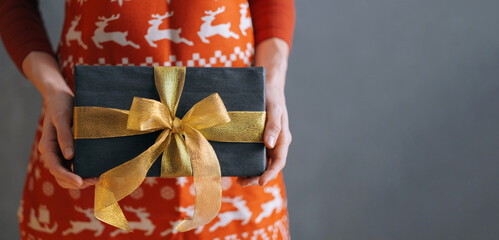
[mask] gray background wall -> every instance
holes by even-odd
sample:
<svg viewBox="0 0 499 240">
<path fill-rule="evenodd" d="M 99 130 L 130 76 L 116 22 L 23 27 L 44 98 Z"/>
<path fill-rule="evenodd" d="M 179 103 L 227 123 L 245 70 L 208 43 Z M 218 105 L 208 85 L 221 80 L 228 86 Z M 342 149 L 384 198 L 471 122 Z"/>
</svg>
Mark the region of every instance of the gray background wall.
<svg viewBox="0 0 499 240">
<path fill-rule="evenodd" d="M 499 2 L 495 0 L 310 0 L 297 2 L 297 25 L 286 90 L 293 140 L 285 173 L 290 210 L 292 238 L 297 239 L 499 239 L 499 72 Z M 18 238 L 16 214 L 41 101 L 34 87 L 18 73 L 2 48 L 0 52 L 0 133 L 0 186 L 2 194 L 0 208 L 0 228 L 4 239 Z M 63 15 L 62 1 L 43 1 L 42 8 L 53 43 L 58 39 Z"/>
</svg>

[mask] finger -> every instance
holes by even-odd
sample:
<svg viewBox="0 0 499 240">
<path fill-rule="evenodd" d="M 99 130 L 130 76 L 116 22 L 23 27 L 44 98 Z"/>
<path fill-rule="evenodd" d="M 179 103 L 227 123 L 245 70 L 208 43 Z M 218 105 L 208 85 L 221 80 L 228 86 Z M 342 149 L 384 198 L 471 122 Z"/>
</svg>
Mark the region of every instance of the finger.
<svg viewBox="0 0 499 240">
<path fill-rule="evenodd" d="M 259 180 L 259 176 L 254 176 L 252 177 L 242 177 L 238 178 L 238 182 L 241 186 L 245 187 L 246 186 L 254 185 L 258 185 Z"/>
<path fill-rule="evenodd" d="M 277 159 L 272 159 L 272 161 L 269 167 L 260 178 L 258 184 L 261 186 L 263 186 L 270 181 L 276 178 L 278 174 L 283 168 L 285 164 L 282 158 L 275 158 Z"/>
<path fill-rule="evenodd" d="M 281 123 L 282 107 L 276 103 L 269 103 L 266 110 L 267 114 L 267 120 L 265 129 L 264 134 L 264 141 L 267 147 L 272 149 L 275 145 L 278 137 L 281 130 Z"/>
<path fill-rule="evenodd" d="M 86 181 L 84 178 L 82 185 L 78 188 L 81 189 L 83 189 L 88 187 L 92 185 L 94 185 L 94 183 L 90 181 Z"/>
<path fill-rule="evenodd" d="M 259 185 L 264 186 L 268 182 L 276 178 L 278 174 L 284 167 L 286 163 L 287 153 L 288 153 L 289 141 L 287 135 L 282 134 L 276 147 L 272 151 L 270 164 L 266 171 L 262 175 L 259 180 Z"/>
<path fill-rule="evenodd" d="M 73 173 L 72 173 L 65 168 L 60 165 L 61 160 L 56 153 L 53 152 L 46 149 L 44 154 L 43 154 L 45 161 L 45 163 L 47 167 L 51 173 L 53 175 L 57 178 L 66 181 L 64 182 L 74 183 L 76 187 L 80 187 L 82 185 L 83 181 L 81 177 Z"/>
<path fill-rule="evenodd" d="M 95 182 L 96 182 L 94 178 L 83 179 L 83 183 L 80 185 L 78 185 L 73 182 L 68 182 L 66 179 L 62 178 L 56 178 L 56 180 L 61 187 L 69 189 L 83 189 L 95 184 Z"/>
<path fill-rule="evenodd" d="M 38 146 L 38 151 L 43 154 L 48 147 L 46 146 L 51 142 L 55 142 L 56 140 L 55 130 L 54 126 L 50 123 L 50 119 L 46 118 L 45 117 L 43 124 L 42 133 Z"/>
<path fill-rule="evenodd" d="M 288 145 L 290 145 L 292 141 L 292 135 L 289 129 L 289 118 L 287 108 L 284 108 L 283 114 L 282 117 L 283 129 L 285 129 L 284 135 L 285 133 L 287 136 L 286 140 L 287 140 Z"/>
<path fill-rule="evenodd" d="M 59 113 L 53 114 L 52 119 L 57 132 L 57 137 L 60 148 L 63 154 L 65 159 L 72 159 L 74 154 L 73 139 L 73 135 L 71 129 L 71 114 L 65 113 Z"/>
<path fill-rule="evenodd" d="M 61 160 L 58 153 L 59 149 L 58 148 L 57 138 L 55 132 L 55 127 L 51 124 L 50 119 L 45 119 L 44 123 L 43 130 L 38 149 L 43 156 L 45 166 L 49 169 L 50 173 L 55 177 L 55 179 L 60 186 L 64 188 L 70 188 L 75 189 L 79 188 L 78 180 L 68 179 L 58 170 L 53 166 L 60 166 L 60 162 Z M 66 171 L 68 170 L 62 168 Z"/>
<path fill-rule="evenodd" d="M 56 181 L 59 185 L 60 186 L 63 188 L 68 189 L 78 189 L 79 187 L 73 182 L 68 182 L 67 180 L 59 178 L 54 176 L 54 177 Z"/>
<path fill-rule="evenodd" d="M 85 188 L 95 184 L 97 182 L 97 178 L 85 178 L 87 179 L 83 179 L 83 184 L 81 185 L 85 186 L 82 188 Z"/>
</svg>

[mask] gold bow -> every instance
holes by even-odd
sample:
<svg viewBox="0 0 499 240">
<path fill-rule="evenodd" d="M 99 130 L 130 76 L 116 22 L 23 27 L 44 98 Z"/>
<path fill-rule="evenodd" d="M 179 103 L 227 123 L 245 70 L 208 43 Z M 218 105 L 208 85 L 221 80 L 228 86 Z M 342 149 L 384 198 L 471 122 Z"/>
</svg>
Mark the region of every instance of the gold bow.
<svg viewBox="0 0 499 240">
<path fill-rule="evenodd" d="M 123 198 L 131 193 L 142 183 L 154 161 L 162 154 L 162 165 L 161 176 L 175 177 L 193 175 L 195 192 L 203 194 L 196 194 L 194 214 L 192 219 L 185 219 L 177 226 L 177 230 L 182 232 L 190 230 L 210 222 L 217 214 L 221 205 L 220 166 L 216 155 L 211 145 L 199 130 L 230 122 L 229 115 L 218 93 L 210 95 L 193 106 L 182 119 L 175 117 L 176 111 L 185 80 L 185 68 L 181 67 L 175 68 L 155 67 L 155 81 L 161 102 L 155 100 L 135 97 L 128 115 L 126 128 L 133 134 L 163 130 L 152 146 L 135 158 L 102 174 L 95 186 L 95 206 L 94 215 L 100 220 L 116 227 L 130 231 L 132 231 L 118 203 Z"/>
</svg>

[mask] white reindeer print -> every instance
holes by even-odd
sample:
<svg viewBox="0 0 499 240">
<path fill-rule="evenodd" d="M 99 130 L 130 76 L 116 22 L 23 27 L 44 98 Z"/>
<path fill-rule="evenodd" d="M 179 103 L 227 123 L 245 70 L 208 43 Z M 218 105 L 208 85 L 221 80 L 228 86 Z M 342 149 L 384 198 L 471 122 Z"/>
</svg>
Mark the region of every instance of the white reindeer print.
<svg viewBox="0 0 499 240">
<path fill-rule="evenodd" d="M 152 26 L 148 28 L 145 38 L 151 47 L 158 47 L 154 42 L 164 39 L 168 39 L 175 43 L 184 43 L 192 47 L 193 42 L 181 37 L 180 38 L 181 28 L 175 29 L 168 29 L 160 30 L 159 27 L 163 22 L 163 19 L 173 16 L 173 11 L 169 13 L 167 12 L 163 15 L 156 14 L 152 14 L 152 19 L 147 22 Z"/>
<path fill-rule="evenodd" d="M 169 234 L 177 234 L 178 232 L 176 228 L 176 226 L 183 220 L 178 220 L 180 221 L 170 221 L 170 223 L 171 227 L 160 233 L 161 236 L 165 236 Z M 185 213 L 187 216 L 192 217 L 194 212 L 194 205 L 190 205 L 190 206 L 183 208 L 185 207 L 175 207 L 175 210 L 179 212 Z M 197 234 L 201 233 L 204 227 L 205 226 L 201 226 L 197 228 L 196 229 L 194 233 Z"/>
<path fill-rule="evenodd" d="M 85 230 L 94 231 L 94 236 L 96 237 L 101 235 L 102 234 L 105 227 L 104 226 L 101 222 L 94 217 L 92 208 L 87 209 L 83 209 L 77 206 L 75 206 L 75 210 L 84 214 L 90 221 L 72 221 L 70 220 L 71 227 L 65 230 L 62 234 L 63 236 L 67 235 L 71 233 L 73 234 L 77 234 Z"/>
<path fill-rule="evenodd" d="M 252 26 L 252 21 L 250 17 L 247 17 L 248 10 L 249 4 L 247 3 L 243 4 L 238 5 L 241 7 L 240 12 L 241 16 L 240 18 L 240 22 L 239 26 L 241 33 L 245 36 L 247 35 L 246 30 Z"/>
<path fill-rule="evenodd" d="M 191 205 L 184 208 L 185 207 L 175 207 L 175 210 L 179 211 L 177 212 L 185 213 L 187 216 L 192 217 L 194 212 L 194 205 Z M 204 228 L 204 226 L 197 227 L 194 233 L 197 234 L 201 233 Z M 176 222 L 175 225 L 176 227 L 176 225 L 181 222 Z"/>
<path fill-rule="evenodd" d="M 108 22 L 114 20 L 119 19 L 120 15 L 117 15 L 113 15 L 109 18 L 103 17 L 98 17 L 99 21 L 94 24 L 99 28 L 96 29 L 92 38 L 95 44 L 98 48 L 102 49 L 104 47 L 100 43 L 111 41 L 115 42 L 120 45 L 123 46 L 129 45 L 139 50 L 140 46 L 131 41 L 127 40 L 128 31 L 122 32 L 105 32 L 105 27 L 108 26 Z"/>
<path fill-rule="evenodd" d="M 231 31 L 230 32 L 231 22 L 217 25 L 211 25 L 214 20 L 216 15 L 221 13 L 225 11 L 225 6 L 220 8 L 218 8 L 214 13 L 212 10 L 203 12 L 207 15 L 200 18 L 205 22 L 201 26 L 198 34 L 201 39 L 204 43 L 209 43 L 208 37 L 211 37 L 215 35 L 220 35 L 226 38 L 232 37 L 239 40 L 239 35 Z"/>
<path fill-rule="evenodd" d="M 226 202 L 231 203 L 238 209 L 234 211 L 228 211 L 218 214 L 219 221 L 214 224 L 209 230 L 212 232 L 218 228 L 227 226 L 231 222 L 237 220 L 242 220 L 242 225 L 246 225 L 249 221 L 252 215 L 251 211 L 249 209 L 246 205 L 246 201 L 241 198 L 243 197 L 240 196 L 233 198 L 226 197 L 222 198 L 222 202 Z"/>
<path fill-rule="evenodd" d="M 278 213 L 282 210 L 283 206 L 283 201 L 282 197 L 280 193 L 280 189 L 276 184 L 275 186 L 263 188 L 266 193 L 270 193 L 273 195 L 274 199 L 268 202 L 262 204 L 261 207 L 263 210 L 263 212 L 259 214 L 255 221 L 257 223 L 261 222 L 263 218 L 269 217 L 275 209 L 276 213 Z"/>
<path fill-rule="evenodd" d="M 131 207 L 126 206 L 123 208 L 127 211 L 135 213 L 140 220 L 139 222 L 134 221 L 136 222 L 129 221 L 129 225 L 132 230 L 139 230 L 146 231 L 145 236 L 148 236 L 152 234 L 155 229 L 155 226 L 149 218 L 150 214 L 146 212 L 145 213 L 146 208 L 141 208 L 135 209 Z M 121 233 L 127 233 L 127 231 L 121 229 L 117 229 L 110 234 L 111 238 Z"/>
<path fill-rule="evenodd" d="M 165 236 L 169 234 L 177 234 L 178 232 L 176 228 L 176 226 L 182 222 L 182 220 L 178 220 L 180 221 L 170 221 L 170 223 L 171 227 L 160 233 L 160 236 Z"/>
<path fill-rule="evenodd" d="M 70 46 L 70 41 L 76 40 L 79 46 L 80 45 L 83 49 L 87 49 L 87 45 L 82 41 L 82 33 L 81 31 L 77 31 L 75 30 L 81 18 L 81 15 L 79 15 L 75 17 L 75 18 L 71 23 L 71 25 L 67 32 L 65 36 L 66 40 L 66 45 L 69 46 Z"/>
</svg>

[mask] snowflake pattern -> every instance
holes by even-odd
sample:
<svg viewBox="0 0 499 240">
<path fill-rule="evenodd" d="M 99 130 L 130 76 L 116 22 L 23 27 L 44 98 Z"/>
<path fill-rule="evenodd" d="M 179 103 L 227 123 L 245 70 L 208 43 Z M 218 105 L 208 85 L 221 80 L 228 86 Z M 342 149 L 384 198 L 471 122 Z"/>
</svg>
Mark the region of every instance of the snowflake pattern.
<svg viewBox="0 0 499 240">
<path fill-rule="evenodd" d="M 166 186 L 162 188 L 161 187 L 160 193 L 161 197 L 165 199 L 166 200 L 170 200 L 174 198 L 175 196 L 175 191 L 170 186 Z"/>
<path fill-rule="evenodd" d="M 144 183 L 151 187 L 153 187 L 156 183 L 157 185 L 157 179 L 154 177 L 146 177 L 146 180 L 145 178 Z"/>
<path fill-rule="evenodd" d="M 142 187 L 138 187 L 137 189 L 130 194 L 130 197 L 137 200 L 142 198 L 144 195 L 144 191 Z"/>
<path fill-rule="evenodd" d="M 68 195 L 69 194 L 71 198 L 75 199 L 79 199 L 81 195 L 81 191 L 78 189 L 69 189 L 68 191 Z"/>
<path fill-rule="evenodd" d="M 185 177 L 179 177 L 177 178 L 176 179 L 176 184 L 182 187 L 188 182 L 187 178 Z"/>
</svg>

